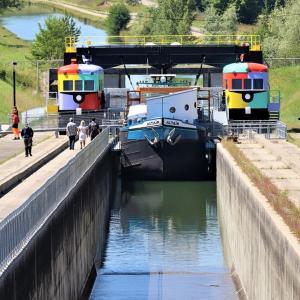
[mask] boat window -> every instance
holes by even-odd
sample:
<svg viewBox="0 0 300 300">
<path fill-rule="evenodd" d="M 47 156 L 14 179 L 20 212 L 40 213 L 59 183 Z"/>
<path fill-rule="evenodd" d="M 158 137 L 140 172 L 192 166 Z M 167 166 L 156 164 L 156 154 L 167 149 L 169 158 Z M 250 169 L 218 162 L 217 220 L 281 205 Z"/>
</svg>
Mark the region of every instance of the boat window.
<svg viewBox="0 0 300 300">
<path fill-rule="evenodd" d="M 174 107 L 170 107 L 169 111 L 172 113 L 175 113 L 176 112 L 176 108 Z"/>
<path fill-rule="evenodd" d="M 263 89 L 263 79 L 254 79 L 253 84 L 253 88 L 256 89 Z"/>
<path fill-rule="evenodd" d="M 232 89 L 242 89 L 242 80 L 240 79 L 232 79 Z"/>
<path fill-rule="evenodd" d="M 82 80 L 75 80 L 75 91 L 82 91 L 83 89 L 83 84 Z"/>
<path fill-rule="evenodd" d="M 189 110 L 189 105 L 187 103 L 184 107 L 186 111 Z"/>
<path fill-rule="evenodd" d="M 90 91 L 94 90 L 94 81 L 92 80 L 85 80 L 84 83 L 84 90 L 86 91 Z"/>
<path fill-rule="evenodd" d="M 251 83 L 251 79 L 244 79 L 244 89 L 251 89 L 252 88 Z"/>
<path fill-rule="evenodd" d="M 71 80 L 64 80 L 63 83 L 63 90 L 66 91 L 72 91 L 73 89 L 73 81 Z"/>
</svg>

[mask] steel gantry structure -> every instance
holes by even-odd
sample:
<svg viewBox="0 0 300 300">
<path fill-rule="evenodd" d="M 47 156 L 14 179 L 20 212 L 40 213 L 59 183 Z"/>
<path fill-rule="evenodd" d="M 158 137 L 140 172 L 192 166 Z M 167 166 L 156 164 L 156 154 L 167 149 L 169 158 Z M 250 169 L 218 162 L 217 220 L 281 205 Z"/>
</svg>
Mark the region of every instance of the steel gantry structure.
<svg viewBox="0 0 300 300">
<path fill-rule="evenodd" d="M 260 47 L 259 36 L 253 35 L 210 35 L 197 37 L 195 36 L 172 36 L 161 36 L 113 37 L 101 38 L 97 37 L 79 38 L 77 41 L 71 37 L 66 39 L 66 51 L 64 59 L 64 64 L 69 64 L 74 57 L 79 62 L 83 62 L 86 58 L 92 63 L 100 66 L 105 69 L 109 69 L 123 65 L 145 65 L 156 69 L 161 73 L 166 73 L 172 68 L 179 65 L 198 65 L 195 69 L 199 69 L 199 64 L 209 65 L 219 69 L 227 64 L 241 60 L 262 63 L 262 53 Z"/>
</svg>

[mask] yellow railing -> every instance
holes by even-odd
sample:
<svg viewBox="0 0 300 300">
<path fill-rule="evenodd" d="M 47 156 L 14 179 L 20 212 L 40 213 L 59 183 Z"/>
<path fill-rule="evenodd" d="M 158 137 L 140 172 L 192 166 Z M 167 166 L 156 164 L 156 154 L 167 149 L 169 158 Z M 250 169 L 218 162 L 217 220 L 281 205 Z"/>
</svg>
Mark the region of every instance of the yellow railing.
<svg viewBox="0 0 300 300">
<path fill-rule="evenodd" d="M 261 49 L 260 39 L 260 35 L 201 35 L 197 36 L 193 35 L 155 35 L 151 36 L 80 36 L 76 42 L 75 37 L 67 37 L 65 41 L 66 47 L 66 52 L 76 52 L 76 48 L 79 47 L 98 46 L 105 45 L 178 45 L 249 45 L 250 49 L 255 51 Z"/>
</svg>

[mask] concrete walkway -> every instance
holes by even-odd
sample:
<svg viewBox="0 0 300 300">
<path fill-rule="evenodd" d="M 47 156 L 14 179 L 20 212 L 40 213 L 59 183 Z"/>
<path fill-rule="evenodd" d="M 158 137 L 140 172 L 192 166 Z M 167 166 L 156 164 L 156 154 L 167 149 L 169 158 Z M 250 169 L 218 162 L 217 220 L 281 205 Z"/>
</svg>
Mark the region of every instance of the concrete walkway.
<svg viewBox="0 0 300 300">
<path fill-rule="evenodd" d="M 71 150 L 67 149 L 59 154 L 52 160 L 40 168 L 34 173 L 19 184 L 13 189 L 0 198 L 0 222 L 21 205 L 36 191 L 52 176 L 70 160 L 80 151 L 80 146 L 79 142 L 75 142 L 75 150 Z M 15 169 L 17 169 L 15 165 L 22 165 L 26 168 L 30 168 L 31 165 L 34 159 L 40 159 L 55 147 L 54 143 L 56 142 L 56 148 L 59 143 L 64 143 L 68 140 L 66 136 L 63 136 L 58 139 L 52 138 L 48 139 L 46 142 L 40 143 L 33 152 L 33 157 L 26 157 L 22 154 L 7 162 L 12 164 L 10 170 L 13 175 Z M 38 146 L 42 147 L 38 152 Z M 89 143 L 89 138 L 86 142 Z M 16 174 L 19 171 L 15 171 Z M 1 165 L 1 169 L 2 167 L 4 164 Z"/>
<path fill-rule="evenodd" d="M 265 176 L 269 177 L 274 184 L 281 190 L 288 193 L 287 194 L 290 200 L 300 209 L 300 148 L 284 140 L 275 139 L 271 140 L 265 139 L 263 135 L 256 135 L 253 141 L 245 140 L 241 140 L 241 144 L 236 144 L 251 161 Z"/>
<path fill-rule="evenodd" d="M 25 153 L 24 150 L 24 143 L 22 139 L 18 140 L 13 140 L 13 134 L 9 134 L 5 136 L 0 138 L 0 164 L 1 170 L 3 166 L 1 164 L 10 159 L 15 157 L 21 153 Z M 38 133 L 34 133 L 33 142 L 33 152 L 31 153 L 34 153 L 36 145 L 52 137 L 54 137 L 54 133 L 52 132 L 36 132 Z"/>
<path fill-rule="evenodd" d="M 0 193 L 3 194 L 25 178 L 29 176 L 44 164 L 48 162 L 48 160 L 52 158 L 67 147 L 67 142 L 68 140 L 66 136 L 55 137 L 53 132 L 34 133 L 32 152 L 32 156 L 25 157 L 24 144 L 23 140 L 13 140 L 13 135 L 8 135 L 0 139 L 0 157 L 1 161 L 0 166 L 1 170 L 0 175 Z"/>
</svg>

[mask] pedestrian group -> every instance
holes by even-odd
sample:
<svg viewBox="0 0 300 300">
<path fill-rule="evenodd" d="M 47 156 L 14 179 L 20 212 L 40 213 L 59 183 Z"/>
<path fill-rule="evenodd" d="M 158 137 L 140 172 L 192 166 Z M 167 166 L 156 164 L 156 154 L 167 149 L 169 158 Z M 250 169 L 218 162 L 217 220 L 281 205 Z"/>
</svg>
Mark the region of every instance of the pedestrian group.
<svg viewBox="0 0 300 300">
<path fill-rule="evenodd" d="M 89 135 L 92 141 L 101 131 L 94 117 L 87 127 L 85 123 L 84 119 L 80 122 L 80 126 L 78 128 L 71 117 L 66 127 L 66 133 L 69 138 L 69 149 L 74 151 L 74 147 L 77 135 L 80 143 L 80 149 L 84 148 L 86 144 L 86 140 Z M 32 129 L 27 122 L 24 127 L 21 131 L 21 136 L 24 140 L 25 152 L 25 157 L 32 156 L 32 149 L 33 137 L 34 133 Z M 13 140 L 20 140 L 20 132 L 18 127 L 20 121 L 17 107 L 14 105 L 11 116 L 12 122 L 12 129 L 14 136 Z"/>
<path fill-rule="evenodd" d="M 77 127 L 73 120 L 73 118 L 70 118 L 68 123 L 66 127 L 66 133 L 69 138 L 69 149 L 74 151 L 74 147 L 77 135 L 80 143 L 80 149 L 84 148 L 86 144 L 86 140 L 89 135 L 91 139 L 91 142 L 101 131 L 94 117 L 87 127 L 85 124 L 85 122 L 83 119 L 80 123 L 80 126 Z"/>
</svg>

